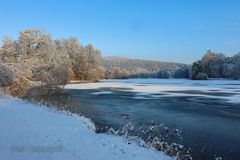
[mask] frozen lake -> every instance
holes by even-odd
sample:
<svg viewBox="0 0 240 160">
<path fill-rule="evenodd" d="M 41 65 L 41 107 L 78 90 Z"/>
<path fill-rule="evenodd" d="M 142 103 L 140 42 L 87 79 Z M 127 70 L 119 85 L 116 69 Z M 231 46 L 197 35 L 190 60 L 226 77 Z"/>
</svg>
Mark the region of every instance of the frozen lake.
<svg viewBox="0 0 240 160">
<path fill-rule="evenodd" d="M 147 134 L 142 134 L 149 126 L 156 125 L 167 127 L 168 129 L 156 133 L 164 136 L 172 130 L 176 130 L 180 132 L 181 137 L 177 137 L 172 135 L 164 139 L 169 143 L 174 143 L 183 144 L 185 148 L 191 148 L 191 154 L 194 159 L 213 159 L 220 156 L 223 159 L 240 159 L 240 81 L 222 80 L 194 81 L 182 79 L 129 79 L 127 80 L 108 80 L 97 83 L 77 84 L 70 84 L 64 87 L 66 92 L 56 94 L 49 96 L 40 96 L 30 97 L 36 100 L 56 106 L 62 109 L 66 109 L 85 116 L 91 118 L 96 125 L 98 132 L 105 132 L 112 128 L 117 131 L 130 122 L 134 125 L 133 130 L 127 134 L 134 136 L 138 136 L 144 139 Z"/>
</svg>

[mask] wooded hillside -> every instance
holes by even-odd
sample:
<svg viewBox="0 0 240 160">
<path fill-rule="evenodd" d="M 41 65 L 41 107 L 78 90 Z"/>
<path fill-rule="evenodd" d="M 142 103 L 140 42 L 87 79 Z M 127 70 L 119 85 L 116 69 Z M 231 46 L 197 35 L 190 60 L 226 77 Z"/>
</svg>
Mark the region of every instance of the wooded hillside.
<svg viewBox="0 0 240 160">
<path fill-rule="evenodd" d="M 103 60 L 103 65 L 105 69 L 105 78 L 157 78 L 185 78 L 189 77 L 189 66 L 184 64 L 179 63 L 167 62 L 155 61 L 147 60 L 133 59 L 122 57 L 104 57 Z"/>
</svg>

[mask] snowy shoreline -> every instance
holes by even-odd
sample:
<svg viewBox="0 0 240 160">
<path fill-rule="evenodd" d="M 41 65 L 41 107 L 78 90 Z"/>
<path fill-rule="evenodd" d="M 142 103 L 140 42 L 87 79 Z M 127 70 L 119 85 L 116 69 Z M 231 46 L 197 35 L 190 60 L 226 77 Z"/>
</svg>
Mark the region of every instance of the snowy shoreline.
<svg viewBox="0 0 240 160">
<path fill-rule="evenodd" d="M 66 112 L 56 112 L 49 108 L 45 107 L 41 107 L 16 98 L 1 96 L 0 99 L 0 153 L 2 160 L 36 160 L 43 159 L 54 160 L 58 159 L 79 160 L 83 159 L 96 160 L 106 160 L 104 159 L 118 160 L 122 159 L 127 160 L 168 160 L 172 159 L 163 153 L 150 148 L 143 148 L 134 143 L 128 144 L 126 140 L 121 137 L 103 134 L 97 134 L 93 131 L 95 126 L 86 118 Z"/>
</svg>

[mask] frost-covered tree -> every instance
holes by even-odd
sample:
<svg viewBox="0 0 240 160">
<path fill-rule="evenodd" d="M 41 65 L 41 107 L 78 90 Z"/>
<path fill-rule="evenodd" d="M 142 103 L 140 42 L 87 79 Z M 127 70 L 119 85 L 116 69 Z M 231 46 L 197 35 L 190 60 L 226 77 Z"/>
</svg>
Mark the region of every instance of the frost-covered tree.
<svg viewBox="0 0 240 160">
<path fill-rule="evenodd" d="M 76 38 L 68 38 L 70 39 L 65 39 L 63 42 L 65 48 L 68 54 L 71 65 L 71 70 L 73 73 L 72 79 L 86 80 L 85 79 L 85 77 L 87 66 L 86 54 L 85 56 L 84 53 L 83 47 L 78 41 Z"/>
<path fill-rule="evenodd" d="M 204 80 L 208 78 L 207 74 L 205 72 L 205 68 L 201 61 L 196 61 L 198 62 L 194 62 L 192 66 L 192 79 L 194 80 L 201 79 L 199 80 L 203 79 Z"/>
<path fill-rule="evenodd" d="M 19 38 L 16 40 L 6 37 L 4 38 L 2 47 L 0 49 L 0 72 L 2 76 L 0 79 L 0 85 L 8 88 L 9 94 L 17 95 L 24 92 L 33 87 L 41 85 L 52 86 L 56 86 L 67 83 L 70 79 L 89 80 L 95 80 L 99 79 L 102 73 L 101 66 L 101 55 L 99 51 L 92 46 L 86 46 L 86 50 L 75 38 L 71 38 L 63 40 L 53 40 L 50 35 L 38 29 L 29 29 L 19 33 Z M 14 69 L 14 78 L 11 77 L 11 69 Z M 84 50 L 90 51 L 88 53 Z"/>
<path fill-rule="evenodd" d="M 86 79 L 91 79 L 96 80 L 103 77 L 103 68 L 101 67 L 102 63 L 102 60 L 100 51 L 96 49 L 90 44 L 84 47 L 84 52 L 86 56 L 87 60 L 87 72 Z"/>
<path fill-rule="evenodd" d="M 190 76 L 190 66 L 185 66 L 178 68 L 174 73 L 173 77 L 176 78 L 189 78 Z"/>
<path fill-rule="evenodd" d="M 5 87 L 11 84 L 13 80 L 14 76 L 14 71 L 8 66 L 1 63 L 0 64 L 0 86 Z"/>
<path fill-rule="evenodd" d="M 232 63 L 236 64 L 239 63 L 240 63 L 240 52 L 236 54 L 232 57 Z"/>
<path fill-rule="evenodd" d="M 233 71 L 233 78 L 236 79 L 240 79 L 240 63 L 238 63 L 234 66 Z"/>
<path fill-rule="evenodd" d="M 19 63 L 24 69 L 28 71 L 26 75 L 30 80 L 35 81 L 40 81 L 48 85 L 56 85 L 63 84 L 67 82 L 68 77 L 69 65 L 68 59 L 66 55 L 61 50 L 57 49 L 49 34 L 45 34 L 42 30 L 27 30 L 20 33 L 18 49 L 20 57 L 19 58 Z"/>
<path fill-rule="evenodd" d="M 4 37 L 3 42 L 3 44 L 1 48 L 0 49 L 0 61 L 2 61 L 4 63 L 11 63 L 15 62 L 18 56 L 18 52 L 17 51 L 18 45 L 17 41 L 15 41 L 9 37 Z"/>
<path fill-rule="evenodd" d="M 203 55 L 202 61 L 204 68 L 205 71 L 208 76 L 208 77 L 213 78 L 221 78 L 223 73 L 225 60 L 225 56 L 223 54 L 219 53 L 215 53 L 210 50 L 208 51 L 207 52 L 204 56 Z"/>
<path fill-rule="evenodd" d="M 206 77 L 213 78 L 231 78 L 238 79 L 238 69 L 239 71 L 238 65 L 240 62 L 240 53 L 237 54 L 232 57 L 225 57 L 223 54 L 219 53 L 215 53 L 209 50 L 203 57 L 202 59 L 198 61 L 193 63 L 192 68 L 192 79 L 206 79 Z"/>
</svg>

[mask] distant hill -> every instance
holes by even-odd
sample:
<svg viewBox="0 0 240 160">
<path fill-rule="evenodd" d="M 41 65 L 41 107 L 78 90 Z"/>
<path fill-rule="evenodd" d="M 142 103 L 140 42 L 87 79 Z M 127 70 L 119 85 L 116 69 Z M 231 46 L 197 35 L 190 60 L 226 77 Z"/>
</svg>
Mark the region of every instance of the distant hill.
<svg viewBox="0 0 240 160">
<path fill-rule="evenodd" d="M 115 57 L 103 57 L 102 59 L 103 65 L 106 71 L 106 77 L 109 78 L 132 78 L 139 77 L 143 78 L 150 77 L 164 77 L 166 76 L 161 74 L 168 74 L 166 78 L 173 77 L 174 72 L 180 68 L 188 66 L 186 64 L 170 62 L 155 61 L 149 60 L 132 59 L 124 57 L 117 57 L 113 56 Z"/>
</svg>

